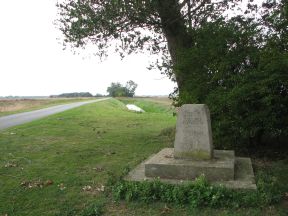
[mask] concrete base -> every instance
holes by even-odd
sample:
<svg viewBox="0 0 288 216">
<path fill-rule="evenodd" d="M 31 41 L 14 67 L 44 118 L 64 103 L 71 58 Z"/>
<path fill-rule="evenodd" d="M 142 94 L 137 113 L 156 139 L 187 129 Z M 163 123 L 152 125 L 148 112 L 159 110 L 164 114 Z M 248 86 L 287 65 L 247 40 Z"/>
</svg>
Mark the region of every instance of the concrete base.
<svg viewBox="0 0 288 216">
<path fill-rule="evenodd" d="M 234 151 L 224 151 L 214 150 L 214 158 L 210 160 L 193 160 L 179 159 L 175 159 L 173 154 L 175 149 L 171 148 L 165 148 L 146 162 L 145 165 L 145 176 L 155 178 L 159 177 L 161 178 L 174 179 L 189 180 L 193 180 L 199 176 L 204 174 L 208 181 L 223 181 L 234 180 L 234 172 L 235 158 Z"/>
<path fill-rule="evenodd" d="M 256 186 L 254 178 L 254 174 L 250 158 L 238 158 L 234 158 L 234 152 L 232 151 L 224 151 L 214 150 L 214 155 L 217 169 L 214 164 L 213 166 L 213 161 L 208 162 L 206 161 L 188 161 L 176 162 L 176 166 L 173 168 L 174 165 L 172 163 L 174 159 L 173 156 L 173 149 L 164 149 L 155 155 L 153 155 L 145 161 L 139 165 L 126 176 L 125 180 L 132 181 L 141 181 L 146 180 L 151 181 L 155 179 L 156 177 L 160 177 L 160 181 L 173 184 L 181 184 L 187 182 L 191 182 L 197 176 L 189 169 L 196 170 L 197 174 L 201 174 L 199 166 L 202 166 L 202 172 L 203 170 L 203 162 L 206 166 L 205 171 L 212 172 L 214 176 L 218 169 L 220 174 L 216 174 L 217 178 L 213 177 L 212 174 L 205 174 L 206 178 L 213 184 L 219 185 L 223 185 L 229 188 L 240 189 L 250 189 L 255 190 Z M 161 176 L 157 175 L 156 170 L 160 170 Z M 186 171 L 188 174 L 192 178 L 187 178 Z M 176 179 L 172 174 L 177 174 Z M 234 179 L 231 179 L 232 175 L 233 172 Z M 232 164 L 233 163 L 234 168 L 234 173 L 233 171 Z M 189 163 L 194 165 L 189 167 Z M 160 158 L 165 161 L 159 161 Z M 226 175 L 227 173 L 228 177 L 220 175 Z M 172 167 L 173 171 L 169 171 Z M 180 178 L 180 177 L 184 175 L 184 178 Z M 165 165 L 165 162 L 169 164 Z M 178 168 L 181 170 L 183 171 L 179 171 Z M 234 159 L 234 164 L 233 161 L 233 157 Z"/>
</svg>

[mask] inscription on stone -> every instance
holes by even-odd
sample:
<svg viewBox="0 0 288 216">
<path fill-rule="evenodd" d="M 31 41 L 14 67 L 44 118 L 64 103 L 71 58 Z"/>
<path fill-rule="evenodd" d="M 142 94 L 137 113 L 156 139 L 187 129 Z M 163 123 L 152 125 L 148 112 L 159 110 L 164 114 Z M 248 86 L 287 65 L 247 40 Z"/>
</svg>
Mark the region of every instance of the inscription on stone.
<svg viewBox="0 0 288 216">
<path fill-rule="evenodd" d="M 174 158 L 193 159 L 211 159 L 213 150 L 212 137 L 210 117 L 210 114 L 207 106 L 203 104 L 186 104 L 181 107 L 177 118 L 176 133 L 174 147 Z"/>
<path fill-rule="evenodd" d="M 200 115 L 201 113 L 196 111 L 194 112 L 188 112 L 190 111 L 183 113 L 182 124 L 187 127 L 191 127 L 189 126 L 194 125 L 203 124 L 203 120 Z"/>
</svg>

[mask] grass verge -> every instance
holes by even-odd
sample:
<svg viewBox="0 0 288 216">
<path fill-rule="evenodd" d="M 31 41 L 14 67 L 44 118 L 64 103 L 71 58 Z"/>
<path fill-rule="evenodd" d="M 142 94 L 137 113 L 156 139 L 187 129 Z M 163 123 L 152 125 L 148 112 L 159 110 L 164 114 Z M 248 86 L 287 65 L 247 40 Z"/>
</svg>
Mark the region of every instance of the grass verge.
<svg viewBox="0 0 288 216">
<path fill-rule="evenodd" d="M 159 98 L 161 99 L 153 98 L 119 98 L 119 100 L 125 104 L 133 104 L 141 108 L 146 112 L 151 113 L 169 113 L 173 114 L 173 113 L 175 110 L 175 108 L 171 105 L 172 101 L 171 101 L 167 98 Z"/>
<path fill-rule="evenodd" d="M 166 145 L 159 133 L 162 129 L 175 124 L 175 118 L 167 113 L 147 114 L 149 113 L 139 114 L 127 111 L 122 103 L 115 99 L 87 105 L 7 130 L 0 133 L 0 214 L 17 215 L 61 215 L 78 214 L 97 200 L 106 199 L 102 191 L 110 172 L 119 176 L 125 166 L 133 167 L 152 153 L 158 151 Z"/>
<path fill-rule="evenodd" d="M 196 208 L 188 204 L 178 204 L 160 201 L 149 203 L 141 201 L 132 202 L 120 201 L 115 202 L 106 186 L 112 175 L 119 178 L 128 167 L 132 168 L 150 155 L 171 144 L 162 129 L 174 127 L 176 119 L 170 112 L 148 112 L 139 114 L 125 110 L 124 104 L 114 99 L 97 103 L 83 106 L 36 121 L 0 132 L 0 215 L 16 216 L 35 215 L 57 215 L 61 216 L 78 215 L 156 215 L 287 215 L 287 204 L 285 200 L 279 204 L 249 208 L 225 207 L 216 209 L 212 208 Z M 258 174 L 268 175 L 274 184 L 279 185 L 283 193 L 287 190 L 288 172 L 286 160 L 278 162 L 258 163 L 256 169 Z"/>
</svg>

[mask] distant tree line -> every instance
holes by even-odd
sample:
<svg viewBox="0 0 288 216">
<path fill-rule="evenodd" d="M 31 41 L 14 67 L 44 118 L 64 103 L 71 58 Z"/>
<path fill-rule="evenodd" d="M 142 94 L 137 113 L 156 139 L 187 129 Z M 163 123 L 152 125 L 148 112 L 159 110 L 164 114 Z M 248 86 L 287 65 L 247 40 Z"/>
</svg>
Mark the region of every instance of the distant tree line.
<svg viewBox="0 0 288 216">
<path fill-rule="evenodd" d="M 118 82 L 114 83 L 113 81 L 107 89 L 109 96 L 114 97 L 134 97 L 137 86 L 138 86 L 134 81 L 130 80 L 128 81 L 127 81 L 125 86 L 124 86 Z M 84 97 L 104 97 L 107 95 L 103 95 L 99 93 L 98 93 L 94 96 L 91 93 L 87 92 L 74 92 L 72 93 L 64 93 L 57 95 L 51 95 L 50 98 L 67 98 Z"/>
<path fill-rule="evenodd" d="M 81 97 L 93 97 L 93 95 L 91 93 L 87 92 L 74 92 L 72 93 L 65 93 L 58 95 L 51 95 L 50 98 L 66 98 Z"/>
</svg>

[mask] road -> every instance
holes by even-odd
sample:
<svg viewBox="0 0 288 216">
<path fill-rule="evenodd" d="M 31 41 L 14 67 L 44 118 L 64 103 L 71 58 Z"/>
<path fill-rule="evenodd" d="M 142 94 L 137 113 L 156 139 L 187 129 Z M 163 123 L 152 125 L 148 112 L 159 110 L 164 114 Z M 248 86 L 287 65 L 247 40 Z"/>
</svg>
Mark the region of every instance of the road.
<svg viewBox="0 0 288 216">
<path fill-rule="evenodd" d="M 82 102 L 78 102 L 50 107 L 38 110 L 16 114 L 0 117 L 0 130 L 3 130 L 7 128 L 19 125 L 39 119 L 47 116 L 65 111 L 71 109 L 84 105 L 101 101 L 109 99 L 110 98 L 103 98 L 105 99 L 100 99 Z"/>
</svg>

